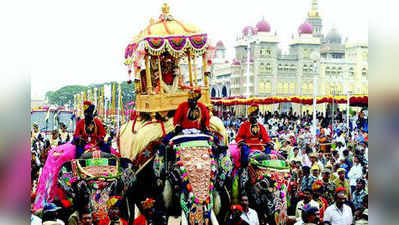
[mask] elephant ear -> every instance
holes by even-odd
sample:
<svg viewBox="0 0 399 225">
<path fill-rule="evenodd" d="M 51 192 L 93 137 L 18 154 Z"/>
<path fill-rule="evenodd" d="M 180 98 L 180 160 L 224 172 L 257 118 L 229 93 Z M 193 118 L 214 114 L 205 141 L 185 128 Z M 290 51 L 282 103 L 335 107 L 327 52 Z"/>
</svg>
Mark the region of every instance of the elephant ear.
<svg viewBox="0 0 399 225">
<path fill-rule="evenodd" d="M 120 158 L 120 166 L 121 174 L 120 179 L 122 183 L 124 192 L 125 191 L 129 190 L 133 187 L 136 180 L 136 177 L 134 171 L 134 166 L 131 160 L 126 158 Z"/>
<path fill-rule="evenodd" d="M 157 178 L 161 178 L 163 177 L 165 164 L 163 155 L 158 152 L 157 153 L 155 156 L 153 163 L 153 168 L 154 174 L 156 177 Z"/>
<path fill-rule="evenodd" d="M 227 179 L 231 179 L 231 176 L 233 168 L 233 161 L 229 151 L 227 151 L 224 153 L 219 155 L 218 163 L 217 180 L 217 186 L 218 188 L 222 188 L 224 186 Z"/>
</svg>

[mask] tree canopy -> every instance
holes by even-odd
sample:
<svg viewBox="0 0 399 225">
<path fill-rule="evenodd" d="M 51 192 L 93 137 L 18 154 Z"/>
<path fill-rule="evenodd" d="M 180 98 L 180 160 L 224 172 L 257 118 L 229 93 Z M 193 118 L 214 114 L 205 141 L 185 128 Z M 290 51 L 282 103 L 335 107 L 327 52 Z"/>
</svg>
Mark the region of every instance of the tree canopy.
<svg viewBox="0 0 399 225">
<path fill-rule="evenodd" d="M 65 86 L 55 91 L 50 91 L 46 92 L 45 96 L 49 104 L 58 105 L 62 106 L 66 104 L 73 104 L 74 100 L 74 95 L 83 92 L 87 92 L 89 89 L 100 88 L 106 85 L 112 84 L 117 82 L 106 82 L 108 83 L 96 84 L 92 84 L 87 86 L 77 85 L 71 85 Z M 135 99 L 134 89 L 134 85 L 126 82 L 122 82 L 121 87 L 122 99 L 123 105 Z M 118 99 L 118 91 L 117 93 L 116 99 Z"/>
</svg>

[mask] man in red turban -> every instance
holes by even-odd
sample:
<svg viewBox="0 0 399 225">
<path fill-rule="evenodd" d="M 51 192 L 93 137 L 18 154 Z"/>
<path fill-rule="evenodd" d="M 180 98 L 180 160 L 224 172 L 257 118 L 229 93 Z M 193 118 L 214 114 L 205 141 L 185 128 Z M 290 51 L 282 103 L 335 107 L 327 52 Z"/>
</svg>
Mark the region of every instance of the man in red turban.
<svg viewBox="0 0 399 225">
<path fill-rule="evenodd" d="M 201 89 L 196 89 L 191 91 L 187 102 L 184 102 L 179 105 L 176 111 L 174 116 L 175 134 L 180 133 L 184 129 L 196 128 L 196 129 L 205 131 L 209 130 L 210 120 L 210 115 L 208 110 L 206 106 L 202 103 L 197 101 L 201 98 Z"/>
<path fill-rule="evenodd" d="M 248 107 L 248 111 L 249 121 L 245 121 L 240 127 L 237 134 L 236 139 L 235 139 L 241 149 L 241 161 L 243 165 L 246 165 L 248 161 L 248 157 L 249 153 L 255 150 L 266 151 L 265 145 L 272 142 L 265 128 L 262 124 L 257 121 L 259 110 L 259 105 L 253 104 Z M 267 150 L 266 153 L 270 153 L 270 150 Z"/>
<path fill-rule="evenodd" d="M 143 214 L 139 216 L 134 220 L 133 225 L 143 225 L 154 224 L 154 214 L 155 210 L 154 206 L 155 200 L 154 200 L 151 198 L 146 198 L 146 200 L 141 202 L 141 206 L 143 211 Z"/>
<path fill-rule="evenodd" d="M 95 106 L 88 101 L 85 101 L 83 106 L 84 110 L 84 120 L 79 120 L 76 125 L 74 136 L 74 142 L 77 146 L 76 153 L 76 158 L 79 158 L 84 151 L 84 147 L 88 144 L 97 145 L 101 148 L 101 150 L 110 152 L 110 149 L 105 149 L 104 140 L 106 133 L 103 125 L 101 121 L 97 118 L 94 115 Z"/>
</svg>

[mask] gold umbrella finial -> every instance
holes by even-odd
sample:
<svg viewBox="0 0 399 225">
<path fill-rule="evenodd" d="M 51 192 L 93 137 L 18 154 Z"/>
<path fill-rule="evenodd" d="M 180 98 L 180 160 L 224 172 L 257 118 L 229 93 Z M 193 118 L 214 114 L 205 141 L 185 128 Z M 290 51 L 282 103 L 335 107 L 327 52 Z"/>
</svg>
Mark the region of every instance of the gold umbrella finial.
<svg viewBox="0 0 399 225">
<path fill-rule="evenodd" d="M 152 17 L 151 17 L 149 22 L 151 26 L 152 25 L 155 24 L 155 19 Z"/>
<path fill-rule="evenodd" d="M 167 14 L 169 14 L 170 8 L 167 3 L 163 3 L 162 8 L 162 13 Z"/>
</svg>

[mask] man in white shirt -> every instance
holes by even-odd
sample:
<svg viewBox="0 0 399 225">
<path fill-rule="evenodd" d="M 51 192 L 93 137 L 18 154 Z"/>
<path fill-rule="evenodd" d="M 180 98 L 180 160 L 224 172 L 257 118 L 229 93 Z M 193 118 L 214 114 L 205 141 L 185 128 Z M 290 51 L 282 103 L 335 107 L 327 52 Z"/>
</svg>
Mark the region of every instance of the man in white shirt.
<svg viewBox="0 0 399 225">
<path fill-rule="evenodd" d="M 241 218 L 250 225 L 259 225 L 259 219 L 256 211 L 250 208 L 249 207 L 248 196 L 244 194 L 244 195 L 241 196 L 241 206 L 243 207 L 243 211 L 241 215 Z"/>
<path fill-rule="evenodd" d="M 353 218 L 352 209 L 347 205 L 343 203 L 347 201 L 346 200 L 345 192 L 341 191 L 339 191 L 336 195 L 336 202 L 332 205 L 327 208 L 324 214 L 324 221 L 327 221 L 331 223 L 331 225 L 351 225 L 353 221 Z"/>
<path fill-rule="evenodd" d="M 303 191 L 304 199 L 304 200 L 299 201 L 297 205 L 296 210 L 295 216 L 297 221 L 303 220 L 302 219 L 302 210 L 305 205 L 308 205 L 312 207 L 317 208 L 317 212 L 320 209 L 319 204 L 318 202 L 314 201 L 312 195 L 311 190 L 307 189 Z"/>
<path fill-rule="evenodd" d="M 352 192 L 355 190 L 356 186 L 356 181 L 357 179 L 362 178 L 363 174 L 363 169 L 361 165 L 357 156 L 354 156 L 354 163 L 350 170 L 348 174 L 350 186 L 351 186 L 351 190 Z"/>
</svg>

